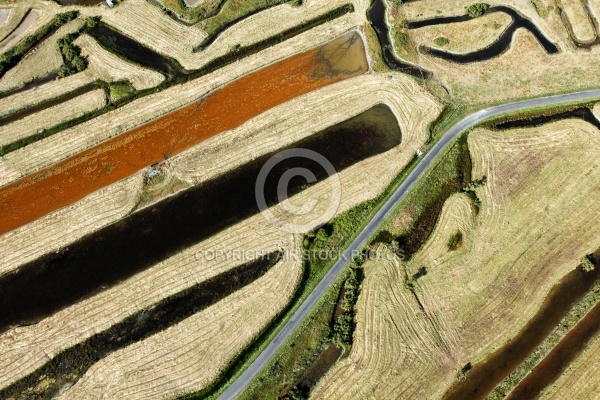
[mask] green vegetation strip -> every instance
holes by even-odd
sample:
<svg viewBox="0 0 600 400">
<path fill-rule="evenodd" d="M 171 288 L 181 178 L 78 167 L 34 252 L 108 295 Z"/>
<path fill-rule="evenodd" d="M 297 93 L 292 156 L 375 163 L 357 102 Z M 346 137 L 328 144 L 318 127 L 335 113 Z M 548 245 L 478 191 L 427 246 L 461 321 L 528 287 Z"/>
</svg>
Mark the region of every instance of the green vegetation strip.
<svg viewBox="0 0 600 400">
<path fill-rule="evenodd" d="M 598 284 L 581 299 L 577 302 L 561 320 L 557 326 L 552 332 L 532 353 L 521 365 L 501 382 L 486 398 L 488 400 L 499 400 L 505 398 L 512 389 L 558 344 L 561 340 L 600 300 L 600 284 Z M 582 261 L 582 268 L 592 269 L 600 266 L 595 266 L 591 260 L 591 256 L 586 256 Z M 596 255 L 600 258 L 600 251 L 596 251 Z"/>
<path fill-rule="evenodd" d="M 129 97 L 122 97 L 118 101 L 114 101 L 102 108 L 72 120 L 64 122 L 39 134 L 33 135 L 1 147 L 0 156 L 2 156 L 57 133 L 61 131 L 90 120 L 138 99 L 162 91 L 171 86 L 184 83 L 216 71 L 222 68 L 270 47 L 276 45 L 325 23 L 354 11 L 354 5 L 346 4 L 328 12 L 301 25 L 291 28 L 276 35 L 251 45 L 237 48 L 234 52 L 215 58 L 201 69 L 192 71 L 173 80 L 164 82 L 156 87 L 144 90 L 132 92 Z"/>
<path fill-rule="evenodd" d="M 59 28 L 77 17 L 78 13 L 74 11 L 70 11 L 61 14 L 57 14 L 52 21 L 39 29 L 34 33 L 24 39 L 12 48 L 4 53 L 0 57 L 0 78 L 2 78 L 6 72 L 17 64 L 23 57 L 27 53 L 35 46 L 48 36 L 54 32 Z"/>
<path fill-rule="evenodd" d="M 62 387 L 74 385 L 94 363 L 114 352 L 157 333 L 199 312 L 260 278 L 281 260 L 283 253 L 275 252 L 254 261 L 244 264 L 168 297 L 148 308 L 137 312 L 118 323 L 78 344 L 61 352 L 37 370 L 0 391 L 0 398 L 50 399 L 55 397 Z"/>
</svg>

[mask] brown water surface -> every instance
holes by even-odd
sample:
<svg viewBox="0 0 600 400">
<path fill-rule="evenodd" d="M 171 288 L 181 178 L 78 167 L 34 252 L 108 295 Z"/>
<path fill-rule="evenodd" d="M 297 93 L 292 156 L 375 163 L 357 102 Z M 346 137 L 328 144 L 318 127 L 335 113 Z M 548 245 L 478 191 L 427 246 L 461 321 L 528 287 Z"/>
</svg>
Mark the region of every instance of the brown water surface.
<svg viewBox="0 0 600 400">
<path fill-rule="evenodd" d="M 196 102 L 104 142 L 45 169 L 25 177 L 0 189 L 0 207 L 3 217 L 0 221 L 0 234 L 8 232 L 78 200 L 95 191 L 131 175 L 147 166 L 179 153 L 217 134 L 234 128 L 267 110 L 301 95 L 328 85 L 367 72 L 368 66 L 362 40 L 359 34 L 353 31 L 325 45 L 291 57 L 249 74 L 227 85 Z"/>
</svg>

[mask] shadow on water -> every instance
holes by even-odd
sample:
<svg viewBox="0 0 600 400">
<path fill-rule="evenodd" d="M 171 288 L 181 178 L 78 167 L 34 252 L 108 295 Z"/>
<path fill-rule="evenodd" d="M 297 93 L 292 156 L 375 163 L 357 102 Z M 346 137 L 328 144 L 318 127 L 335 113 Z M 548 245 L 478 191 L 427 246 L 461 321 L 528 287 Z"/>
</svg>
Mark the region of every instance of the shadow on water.
<svg viewBox="0 0 600 400">
<path fill-rule="evenodd" d="M 260 170 L 266 161 L 280 151 L 257 158 L 224 175 L 175 195 L 85 237 L 58 252 L 46 255 L 25 265 L 0 280 L 0 332 L 18 324 L 33 323 L 67 306 L 105 289 L 213 235 L 234 224 L 259 212 L 255 197 L 255 183 Z M 401 143 L 401 132 L 394 115 L 387 106 L 378 105 L 355 117 L 324 130 L 287 148 L 307 148 L 322 154 L 339 171 L 365 159 L 387 151 Z M 306 168 L 313 172 L 318 182 L 327 178 L 327 172 L 314 161 L 303 158 L 289 158 L 277 164 L 268 176 L 265 185 L 265 198 L 268 205 L 277 204 L 277 189 L 279 178 L 290 168 Z M 299 193 L 310 185 L 300 176 L 289 181 L 289 195 Z"/>
<path fill-rule="evenodd" d="M 178 62 L 160 54 L 153 50 L 126 36 L 109 26 L 101 22 L 95 27 L 86 32 L 94 37 L 100 45 L 109 51 L 129 60 L 144 67 L 159 71 L 168 76 L 175 77 L 180 76 L 185 74 L 185 70 L 180 66 Z"/>
<path fill-rule="evenodd" d="M 534 23 L 513 9 L 505 6 L 496 6 L 488 9 L 485 14 L 500 12 L 508 14 L 512 18 L 513 22 L 500 36 L 494 43 L 487 47 L 473 52 L 462 54 L 458 54 L 426 46 L 421 46 L 422 51 L 427 54 L 441 58 L 445 60 L 460 63 L 468 63 L 484 61 L 498 56 L 502 54 L 510 48 L 514 34 L 517 30 L 523 28 L 533 34 L 538 41 L 544 48 L 547 53 L 552 54 L 558 53 L 559 49 L 540 31 Z M 446 17 L 434 18 L 429 20 L 410 22 L 406 23 L 406 28 L 413 29 L 435 25 L 469 21 L 472 18 L 465 14 L 464 16 Z"/>
<path fill-rule="evenodd" d="M 168 297 L 146 309 L 140 310 L 109 328 L 92 336 L 88 339 L 61 352 L 40 368 L 0 391 L 0 398 L 20 398 L 24 395 L 29 399 L 44 398 L 49 399 L 56 395 L 61 388 L 75 384 L 90 367 L 104 357 L 133 343 L 138 342 L 179 322 L 203 310 L 258 279 L 270 270 L 282 257 L 282 252 L 275 252 L 237 267 Z M 42 380 L 46 383 L 40 386 Z"/>
<path fill-rule="evenodd" d="M 480 363 L 475 365 L 469 370 L 464 379 L 454 384 L 444 396 L 444 400 L 467 400 L 482 399 L 496 387 L 500 382 L 520 365 L 542 342 L 552 331 L 571 308 L 584 297 L 587 292 L 600 282 L 600 268 L 597 267 L 591 271 L 586 272 L 580 265 L 564 277 L 553 287 L 539 310 L 521 331 L 505 345 L 493 353 Z M 600 256 L 600 250 L 594 254 L 595 264 Z"/>
<path fill-rule="evenodd" d="M 492 125 L 493 128 L 501 130 L 526 127 L 536 127 L 551 122 L 571 118 L 579 118 L 599 129 L 600 129 L 600 122 L 589 108 L 585 107 L 581 107 L 573 110 L 566 111 L 548 115 L 543 115 L 525 119 L 519 119 L 512 121 L 508 121 Z"/>
<path fill-rule="evenodd" d="M 429 79 L 432 77 L 432 73 L 421 68 L 415 65 L 410 64 L 399 59 L 394 53 L 392 45 L 390 41 L 389 30 L 385 20 L 385 5 L 383 4 L 383 0 L 374 0 L 373 3 L 366 13 L 369 21 L 376 33 L 382 49 L 383 58 L 388 67 L 394 70 L 406 73 L 422 79 Z"/>
</svg>

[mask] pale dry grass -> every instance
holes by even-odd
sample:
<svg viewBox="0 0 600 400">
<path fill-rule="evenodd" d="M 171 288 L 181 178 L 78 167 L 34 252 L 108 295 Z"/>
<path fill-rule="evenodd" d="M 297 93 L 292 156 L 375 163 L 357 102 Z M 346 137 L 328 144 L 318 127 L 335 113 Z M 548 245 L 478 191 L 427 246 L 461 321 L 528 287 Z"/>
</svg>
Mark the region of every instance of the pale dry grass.
<svg viewBox="0 0 600 400">
<path fill-rule="evenodd" d="M 596 23 L 600 23 L 600 0 L 588 0 L 588 5 L 589 9 L 591 12 L 591 17 L 595 19 Z"/>
<path fill-rule="evenodd" d="M 500 56 L 486 61 L 468 64 L 461 64 L 443 61 L 439 58 L 422 54 L 419 59 L 422 66 L 432 71 L 449 89 L 452 96 L 460 102 L 469 104 L 501 102 L 517 98 L 538 96 L 546 94 L 588 89 L 597 86 L 597 82 L 593 77 L 599 73 L 597 60 L 600 54 L 597 45 L 589 51 L 576 48 L 572 42 L 559 14 L 554 11 L 556 4 L 552 1 L 535 1 L 543 12 L 538 13 L 532 1 L 497 1 L 487 1 L 491 5 L 507 5 L 517 10 L 526 17 L 534 22 L 550 40 L 560 48 L 559 54 L 548 55 L 532 35 L 521 29 L 515 35 L 510 49 Z M 466 6 L 474 2 L 467 0 L 460 0 L 452 2 L 435 2 L 431 0 L 423 0 L 405 4 L 401 9 L 408 21 L 434 18 L 441 16 L 464 15 Z M 417 45 L 430 43 L 429 38 L 423 41 L 421 30 L 415 30 L 416 35 L 409 31 Z M 483 21 L 484 16 L 473 21 Z"/>
<path fill-rule="evenodd" d="M 323 25 L 283 43 L 269 48 L 245 59 L 243 63 L 234 63 L 215 72 L 181 85 L 174 86 L 155 94 L 141 98 L 115 110 L 102 115 L 94 119 L 63 131 L 50 137 L 8 154 L 0 159 L 0 184 L 6 184 L 26 175 L 48 166 L 95 145 L 107 139 L 202 98 L 211 91 L 239 77 L 284 58 L 327 42 L 346 32 L 349 27 L 341 23 Z"/>
<path fill-rule="evenodd" d="M 13 11 L 13 9 L 5 8 L 0 8 L 0 26 L 2 26 L 6 24 L 9 20 Z"/>
<path fill-rule="evenodd" d="M 315 0 L 308 0 L 300 7 L 295 7 L 285 4 L 271 8 L 247 18 L 224 31 L 208 49 L 195 53 L 191 50 L 201 43 L 207 34 L 196 26 L 187 27 L 174 21 L 165 15 L 156 7 L 143 0 L 131 0 L 101 14 L 103 20 L 128 36 L 133 38 L 161 53 L 177 59 L 185 69 L 199 69 L 215 58 L 229 53 L 232 47 L 238 45 L 249 45 L 275 35 L 287 29 L 301 24 L 348 2 L 343 0 L 334 0 L 326 2 Z M 339 33 L 361 24 L 365 17 L 361 11 L 366 9 L 365 0 L 355 0 L 356 12 L 337 19 L 325 25 L 345 26 Z M 94 14 L 93 10 L 81 10 L 87 14 Z M 162 21 L 159 26 L 155 21 Z M 317 43 L 312 42 L 312 47 Z"/>
<path fill-rule="evenodd" d="M 302 261 L 281 261 L 262 277 L 212 306 L 157 334 L 117 352 L 95 364 L 80 381 L 62 395 L 59 399 L 112 399 L 116 398 L 139 399 L 163 399 L 182 392 L 196 391 L 207 386 L 237 353 L 286 305 L 293 293 L 301 274 Z M 300 241 L 296 239 L 295 251 L 300 249 Z"/>
<path fill-rule="evenodd" d="M 18 88 L 35 79 L 44 77 L 53 72 L 58 71 L 63 64 L 63 59 L 57 44 L 57 40 L 69 33 L 76 31 L 81 23 L 81 19 L 76 19 L 64 25 L 53 34 L 45 39 L 23 57 L 19 63 L 8 71 L 0 80 L 0 92 Z"/>
<path fill-rule="evenodd" d="M 593 112 L 596 118 L 600 121 L 600 103 L 598 103 L 594 106 L 593 111 Z"/>
<path fill-rule="evenodd" d="M 39 112 L 5 125 L 0 126 L 0 146 L 2 146 L 41 132 L 61 123 L 78 117 L 95 110 L 102 108 L 106 103 L 106 95 L 104 89 L 96 89 L 54 106 L 45 109 Z"/>
<path fill-rule="evenodd" d="M 19 266 L 29 262 L 45 254 L 57 251 L 62 248 L 67 246 L 75 240 L 103 227 L 116 220 L 125 216 L 135 205 L 141 190 L 143 175 L 139 173 L 113 185 L 103 188 L 79 201 L 45 216 L 31 223 L 16 229 L 0 237 L 0 277 L 8 272 L 16 270 Z"/>
<path fill-rule="evenodd" d="M 62 79 L 58 79 L 0 99 L 0 115 L 5 115 L 26 107 L 35 105 L 75 90 L 94 81 L 95 77 L 91 70 L 88 69 L 80 73 L 74 74 Z"/>
<path fill-rule="evenodd" d="M 114 27 L 121 32 L 147 46 L 165 55 L 179 59 L 183 54 L 192 54 L 193 47 L 202 41 L 206 34 L 196 26 L 189 27 L 175 21 L 166 15 L 157 7 L 144 0 L 128 0 L 121 3 L 117 7 L 101 10 L 102 21 Z M 93 15 L 97 14 L 99 10 L 93 9 L 81 9 L 82 13 Z"/>
<path fill-rule="evenodd" d="M 5 20 L 0 26 L 0 40 L 4 40 L 18 25 L 22 20 L 25 15 L 29 9 L 26 5 L 21 3 L 22 4 L 16 4 L 9 8 L 3 8 L 7 5 L 2 5 L 1 11 L 5 16 Z"/>
<path fill-rule="evenodd" d="M 600 381 L 596 378 L 600 372 L 600 364 L 598 361 L 598 355 L 600 351 L 600 335 L 590 342 L 585 350 L 573 361 L 556 381 L 550 386 L 544 389 L 538 397 L 540 399 L 554 399 L 558 400 L 565 399 L 596 399 L 600 398 Z"/>
<path fill-rule="evenodd" d="M 14 328 L 0 335 L 0 352 L 3 356 L 0 360 L 0 388 L 32 372 L 59 352 L 76 344 L 126 318 L 139 310 L 149 307 L 162 299 L 233 268 L 244 262 L 230 257 L 216 257 L 205 255 L 204 251 L 217 250 L 247 251 L 251 254 L 272 251 L 281 248 L 290 250 L 298 239 L 269 225 L 265 225 L 262 216 L 258 215 L 217 234 L 96 295 L 75 304 L 45 319 L 36 325 Z M 257 240 L 256 232 L 261 232 L 261 237 Z"/>
<path fill-rule="evenodd" d="M 14 329 L 0 338 L 5 362 L 0 368 L 6 374 L 0 377 L 0 387 L 32 371 L 47 360 L 46 353 L 51 355 L 84 339 L 95 332 L 106 328 L 128 315 L 186 287 L 215 275 L 235 265 L 234 260 L 210 260 L 203 263 L 195 258 L 197 251 L 211 249 L 230 249 L 253 250 L 277 248 L 287 241 L 290 235 L 266 223 L 262 215 L 256 215 L 176 255 L 106 291 L 57 313 L 35 326 Z M 428 138 L 427 126 L 439 111 L 438 105 L 419 94 L 422 90 L 411 80 L 401 75 L 391 80 L 387 77 L 372 77 L 369 81 L 374 94 L 370 95 L 370 101 L 362 104 L 365 109 L 383 100 L 392 108 L 398 117 L 403 131 L 403 143 L 396 148 L 346 169 L 339 174 L 343 195 L 337 214 L 379 194 L 412 157 L 414 153 Z M 283 124 L 278 131 L 281 137 L 291 138 L 311 133 L 307 126 L 303 127 L 298 123 L 311 124 L 330 108 L 332 112 L 345 103 L 325 103 L 307 110 L 289 109 L 283 117 L 274 111 L 259 118 L 272 126 Z M 311 213 L 294 221 L 299 224 L 310 223 L 315 224 L 327 222 L 323 215 L 330 196 L 329 181 L 324 181 L 292 197 L 288 202 L 301 205 L 312 199 L 318 199 L 319 203 Z M 184 167 L 202 152 L 202 159 L 216 159 L 222 154 L 207 141 L 190 150 L 188 156 L 173 157 L 165 168 L 166 172 L 186 170 L 194 179 L 203 180 L 217 175 L 224 170 L 214 165 L 201 175 Z M 264 131 L 262 125 L 253 121 L 233 131 L 238 138 L 228 136 L 242 148 L 253 147 L 254 156 L 271 150 L 260 138 Z M 26 231 L 31 233 L 19 248 L 26 249 L 30 243 L 46 232 L 47 221 L 34 221 Z M 12 266 L 20 265 L 18 258 L 25 260 L 33 258 L 31 254 L 17 255 L 10 260 Z M 298 113 L 304 116 L 292 124 L 285 121 Z M 72 240 L 80 236 L 77 231 L 64 236 L 64 243 L 70 234 Z M 94 213 L 91 209 L 82 207 L 81 214 Z M 280 205 L 273 209 L 274 214 L 280 215 Z M 382 84 L 387 81 L 390 88 L 381 90 Z M 221 166 L 234 167 L 221 159 Z M 39 348 L 40 352 L 32 352 L 30 348 Z M 68 223 L 68 216 L 59 223 Z M 350 97 L 346 101 L 351 103 L 355 99 Z M 278 147 L 284 144 L 270 143 Z M 337 92 L 332 90 L 328 97 Z M 84 229 L 91 230 L 91 224 Z"/>
<path fill-rule="evenodd" d="M 518 30 L 515 34 L 511 47 L 503 54 L 487 61 L 467 64 L 461 64 L 450 62 L 431 56 L 421 55 L 422 66 L 431 70 L 445 83 L 454 97 L 462 102 L 469 104 L 500 102 L 526 97 L 534 97 L 543 95 L 589 89 L 598 86 L 594 76 L 600 73 L 600 65 L 596 61 L 600 55 L 600 48 L 596 47 L 584 52 L 566 51 L 552 55 L 547 54 L 533 35 L 524 30 Z"/>
<path fill-rule="evenodd" d="M 476 191 L 482 203 L 477 218 L 463 195 L 454 196 L 445 204 L 439 223 L 425 246 L 407 263 L 366 268 L 366 278 L 358 309 L 358 326 L 355 336 L 356 343 L 347 359 L 338 364 L 318 388 L 313 398 L 439 398 L 452 383 L 460 369 L 468 362 L 476 363 L 501 346 L 518 332 L 537 311 L 551 287 L 578 264 L 581 257 L 600 246 L 600 227 L 595 223 L 600 216 L 600 210 L 594 200 L 600 192 L 600 136 L 595 128 L 579 120 L 566 120 L 541 127 L 500 132 L 478 129 L 469 136 L 475 179 L 487 175 L 487 184 Z M 397 271 L 407 268 L 409 277 L 421 267 L 425 266 L 429 273 L 417 280 L 416 292 L 423 307 L 421 313 L 391 310 L 388 299 L 396 299 L 392 304 L 406 304 L 402 298 L 404 274 Z M 446 244 L 458 229 L 463 233 L 463 243 L 459 250 L 450 251 Z M 383 268 L 385 278 L 377 278 Z"/>
<path fill-rule="evenodd" d="M 596 38 L 596 33 L 582 0 L 559 0 L 558 2 L 570 23 L 575 39 L 582 43 L 586 43 L 593 42 Z"/>
<path fill-rule="evenodd" d="M 16 28 L 0 42 L 0 52 L 4 52 L 12 47 L 19 41 L 27 34 L 28 34 L 35 25 L 35 23 L 40 16 L 40 12 L 36 10 L 31 10 Z"/>
<path fill-rule="evenodd" d="M 110 82 L 124 80 L 129 80 L 137 90 L 142 90 L 157 86 L 164 80 L 164 76 L 158 72 L 147 69 L 125 61 L 102 47 L 93 38 L 86 34 L 83 34 L 73 43 L 82 48 L 82 55 L 86 57 L 88 61 L 88 67 L 94 72 L 96 76 L 105 81 Z"/>
<path fill-rule="evenodd" d="M 512 18 L 504 13 L 492 13 L 470 21 L 439 25 L 434 25 L 426 27 L 410 30 L 411 38 L 420 44 L 456 53 L 466 53 L 478 50 L 489 46 L 494 43 L 503 32 L 512 22 Z M 449 44 L 446 46 L 440 46 L 435 43 L 434 40 L 441 37 L 449 39 Z"/>
</svg>

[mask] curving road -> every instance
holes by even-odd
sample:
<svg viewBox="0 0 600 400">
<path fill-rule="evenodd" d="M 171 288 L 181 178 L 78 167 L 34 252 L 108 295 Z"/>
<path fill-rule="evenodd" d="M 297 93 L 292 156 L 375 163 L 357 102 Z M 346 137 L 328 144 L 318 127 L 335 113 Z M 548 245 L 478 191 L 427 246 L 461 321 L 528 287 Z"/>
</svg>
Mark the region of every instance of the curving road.
<svg viewBox="0 0 600 400">
<path fill-rule="evenodd" d="M 360 233 L 301 305 L 291 318 L 257 358 L 233 383 L 230 387 L 219 396 L 218 400 L 233 399 L 241 393 L 259 373 L 310 312 L 349 262 L 364 246 L 368 240 L 393 211 L 418 180 L 453 139 L 466 130 L 490 118 L 509 112 L 522 111 L 528 109 L 573 102 L 582 102 L 600 99 L 600 90 L 592 90 L 560 95 L 543 97 L 515 102 L 484 109 L 468 116 L 449 129 L 443 136 L 426 154 L 418 164 Z"/>
</svg>

